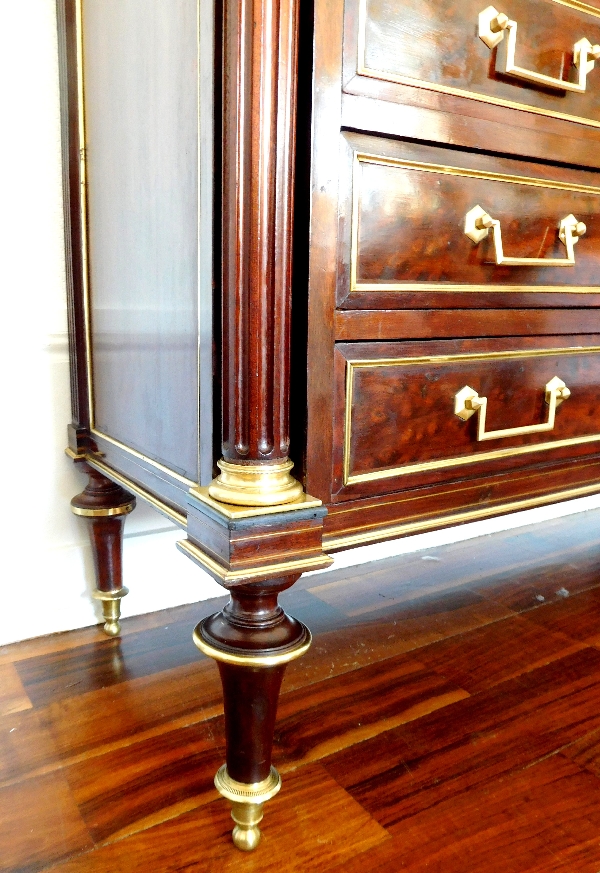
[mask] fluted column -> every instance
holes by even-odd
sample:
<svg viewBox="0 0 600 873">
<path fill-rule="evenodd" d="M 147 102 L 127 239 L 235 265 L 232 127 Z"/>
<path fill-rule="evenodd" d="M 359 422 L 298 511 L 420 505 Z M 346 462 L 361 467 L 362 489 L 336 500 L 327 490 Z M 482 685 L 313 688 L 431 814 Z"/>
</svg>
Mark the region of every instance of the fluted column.
<svg viewBox="0 0 600 873">
<path fill-rule="evenodd" d="M 290 323 L 293 195 L 297 58 L 298 0 L 225 0 L 223 47 L 223 192 L 222 217 L 223 353 L 223 458 L 219 463 L 221 474 L 210 486 L 210 496 L 220 501 L 241 505 L 265 506 L 292 502 L 301 496 L 302 487 L 291 475 L 292 463 L 288 460 L 289 440 Z"/>
</svg>

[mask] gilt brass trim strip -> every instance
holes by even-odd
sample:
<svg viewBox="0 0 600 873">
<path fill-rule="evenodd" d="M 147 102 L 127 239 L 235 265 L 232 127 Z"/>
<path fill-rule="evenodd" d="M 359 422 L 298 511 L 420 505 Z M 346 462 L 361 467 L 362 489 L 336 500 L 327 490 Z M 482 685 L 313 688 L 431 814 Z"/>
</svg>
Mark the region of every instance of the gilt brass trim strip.
<svg viewBox="0 0 600 873">
<path fill-rule="evenodd" d="M 519 358 L 546 357 L 582 354 L 600 354 L 600 346 L 591 346 L 586 348 L 578 347 L 490 352 L 475 354 L 470 353 L 399 358 L 358 360 L 347 360 L 343 473 L 343 484 L 347 486 L 365 482 L 369 482 L 422 472 L 456 467 L 491 460 L 516 456 L 594 442 L 600 440 L 600 433 L 524 446 L 500 449 L 459 457 L 440 459 L 378 470 L 357 474 L 350 474 L 350 452 L 352 432 L 352 413 L 354 378 L 354 370 L 368 367 L 375 368 L 390 366 L 434 365 L 438 363 L 496 360 Z"/>
<path fill-rule="evenodd" d="M 600 492 L 600 482 L 595 484 L 553 493 L 532 498 L 528 498 L 474 510 L 407 523 L 359 533 L 337 536 L 324 535 L 323 542 L 328 549 L 335 551 L 434 529 L 438 529 L 494 516 L 500 515 L 585 496 Z"/>
<path fill-rule="evenodd" d="M 358 241 L 362 190 L 359 182 L 361 163 L 413 170 L 420 172 L 454 176 L 557 190 L 600 196 L 600 187 L 540 178 L 500 173 L 382 156 L 361 152 L 354 152 L 353 160 L 350 270 L 350 292 L 401 292 L 418 291 L 424 292 L 511 293 L 541 293 L 600 294 L 600 286 L 498 285 L 486 285 L 450 284 L 435 282 L 405 283 L 399 282 L 385 283 L 361 282 L 357 280 L 359 252 Z"/>
<path fill-rule="evenodd" d="M 94 455 L 88 453 L 85 457 L 86 462 L 92 467 L 118 483 L 150 504 L 160 512 L 169 518 L 176 524 L 184 529 L 187 527 L 187 517 L 173 508 L 139 485 L 101 461 Z"/>
<path fill-rule="evenodd" d="M 366 48 L 367 0 L 359 0 L 357 48 L 357 74 L 363 76 L 402 85 L 406 85 L 436 92 L 470 99 L 507 108 L 515 109 L 561 120 L 565 120 L 593 127 L 600 128 L 600 122 L 586 117 L 567 114 L 506 99 L 485 95 L 477 92 L 430 82 L 424 80 L 380 70 L 369 68 L 366 63 Z M 574 0 L 553 0 L 551 1 L 595 17 L 600 18 L 600 10 Z"/>
<path fill-rule="evenodd" d="M 210 658 L 224 663 L 248 667 L 270 667 L 285 664 L 302 656 L 309 648 L 312 642 L 312 637 L 308 628 L 303 624 L 306 635 L 304 641 L 296 647 L 285 652 L 268 655 L 236 654 L 216 648 L 205 642 L 198 632 L 197 626 L 193 633 L 193 640 L 196 647 Z"/>
<path fill-rule="evenodd" d="M 583 12 L 600 18 L 600 10 L 599 8 L 583 2 L 580 0 L 552 0 L 557 4 L 566 6 L 574 9 L 574 10 Z"/>
<path fill-rule="evenodd" d="M 324 568 L 330 565 L 334 561 L 329 556 L 322 553 L 312 558 L 308 558 L 281 562 L 246 569 L 228 570 L 195 545 L 190 540 L 183 540 L 176 544 L 178 548 L 193 560 L 201 565 L 213 576 L 225 583 L 249 579 L 258 579 L 271 577 L 279 575 L 284 576 Z"/>
</svg>

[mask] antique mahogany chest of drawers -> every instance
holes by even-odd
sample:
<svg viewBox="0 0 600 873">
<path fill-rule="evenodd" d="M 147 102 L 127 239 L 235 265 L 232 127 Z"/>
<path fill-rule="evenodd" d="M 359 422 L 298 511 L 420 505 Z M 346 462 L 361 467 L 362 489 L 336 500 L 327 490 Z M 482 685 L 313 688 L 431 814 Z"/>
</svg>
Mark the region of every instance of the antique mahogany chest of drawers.
<svg viewBox="0 0 600 873">
<path fill-rule="evenodd" d="M 336 550 L 600 491 L 600 63 L 600 0 L 510 0 L 499 9 L 471 0 L 223 0 L 214 6 L 207 0 L 58 0 L 63 58 L 65 182 L 72 351 L 73 416 L 68 453 L 91 478 L 72 509 L 89 521 L 107 633 L 119 633 L 121 527 L 137 496 L 147 499 L 186 531 L 179 548 L 231 592 L 229 606 L 196 627 L 194 642 L 218 662 L 224 690 L 228 760 L 215 777 L 218 789 L 233 803 L 235 845 L 248 850 L 257 845 L 263 803 L 279 790 L 280 779 L 270 760 L 277 696 L 286 664 L 310 645 L 310 630 L 281 611 L 276 596 L 307 570 L 325 567 Z"/>
</svg>

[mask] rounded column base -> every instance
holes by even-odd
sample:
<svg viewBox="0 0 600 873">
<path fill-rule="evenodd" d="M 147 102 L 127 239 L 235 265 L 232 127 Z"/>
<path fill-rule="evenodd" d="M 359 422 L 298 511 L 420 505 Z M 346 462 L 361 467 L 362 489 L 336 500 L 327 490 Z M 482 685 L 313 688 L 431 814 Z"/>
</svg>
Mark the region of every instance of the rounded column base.
<svg viewBox="0 0 600 873">
<path fill-rule="evenodd" d="M 290 472 L 294 465 L 292 461 L 287 460 L 277 463 L 249 464 L 228 462 L 223 459 L 217 462 L 222 473 L 209 485 L 209 494 L 213 499 L 223 503 L 241 506 L 264 507 L 290 503 L 300 499 L 304 494 L 302 484 L 292 477 Z"/>
</svg>

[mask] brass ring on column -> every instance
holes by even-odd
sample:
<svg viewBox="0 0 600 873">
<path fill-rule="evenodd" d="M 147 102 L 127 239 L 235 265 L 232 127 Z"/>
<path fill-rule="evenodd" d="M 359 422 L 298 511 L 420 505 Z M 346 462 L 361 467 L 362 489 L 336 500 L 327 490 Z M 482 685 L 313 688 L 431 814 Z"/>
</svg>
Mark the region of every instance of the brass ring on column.
<svg viewBox="0 0 600 873">
<path fill-rule="evenodd" d="M 312 636 L 309 629 L 303 624 L 304 635 L 299 644 L 285 651 L 261 654 L 243 653 L 237 653 L 212 646 L 203 639 L 200 632 L 201 623 L 194 629 L 193 640 L 198 649 L 215 660 L 230 664 L 249 667 L 270 667 L 285 664 L 302 656 L 308 649 L 312 642 Z"/>
<path fill-rule="evenodd" d="M 111 517 L 127 515 L 132 512 L 136 504 L 134 500 L 115 507 L 107 507 L 91 508 L 79 506 L 71 502 L 71 510 L 74 515 L 88 518 L 101 517 Z"/>
</svg>

